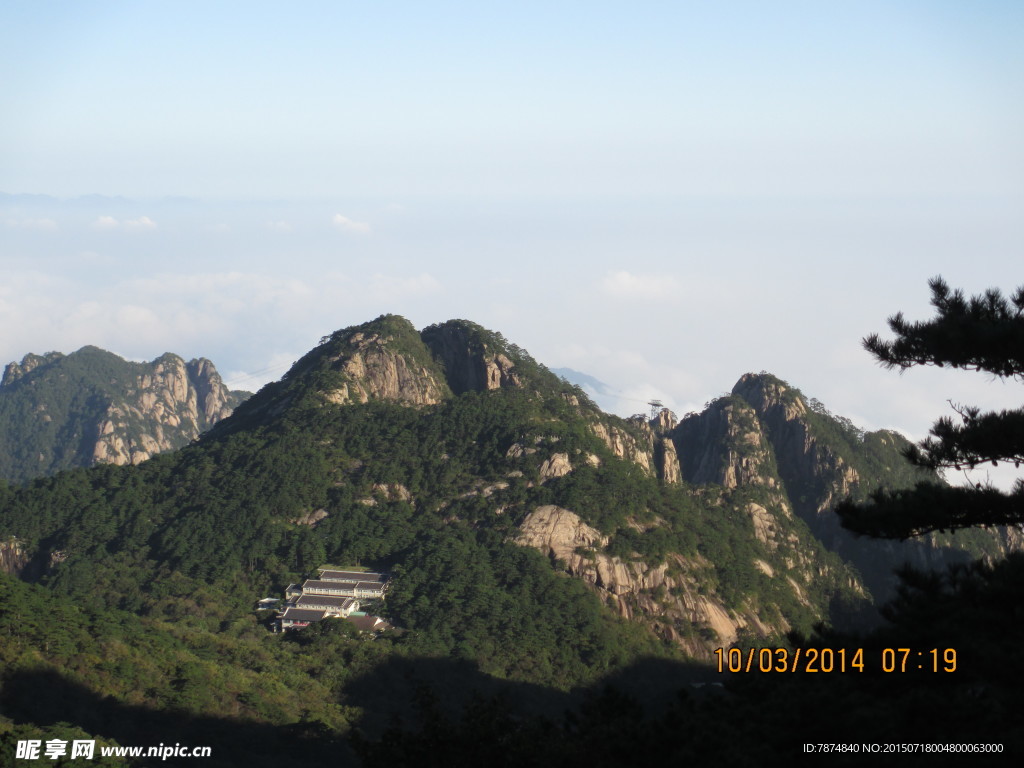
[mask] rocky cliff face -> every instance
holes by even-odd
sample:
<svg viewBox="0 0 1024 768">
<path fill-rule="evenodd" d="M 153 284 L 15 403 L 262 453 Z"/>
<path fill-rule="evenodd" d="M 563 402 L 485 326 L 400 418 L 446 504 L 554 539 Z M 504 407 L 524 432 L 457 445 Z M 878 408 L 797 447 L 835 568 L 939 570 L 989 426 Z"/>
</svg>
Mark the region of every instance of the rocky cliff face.
<svg viewBox="0 0 1024 768">
<path fill-rule="evenodd" d="M 695 484 L 713 483 L 733 490 L 742 485 L 762 485 L 772 488 L 777 486 L 771 449 L 755 411 L 749 404 L 737 397 L 719 399 L 702 413 L 689 416 L 681 422 L 671 435 L 681 462 L 681 473 L 688 482 Z"/>
<path fill-rule="evenodd" d="M 245 393 L 228 391 L 212 363 L 204 358 L 187 362 L 169 353 L 149 363 L 133 363 L 91 346 L 70 354 L 26 355 L 21 362 L 7 365 L 0 388 L 0 474 L 15 482 L 65 469 L 97 463 L 136 464 L 160 452 L 184 446 L 231 413 Z"/>
<path fill-rule="evenodd" d="M 676 416 L 665 407 L 649 421 L 641 416 L 632 416 L 624 422 L 617 422 L 602 414 L 591 414 L 589 426 L 591 432 L 602 441 L 615 456 L 639 465 L 648 474 L 656 476 L 668 484 L 678 484 L 682 478 L 679 459 L 675 445 L 670 436 L 676 425 Z"/>
<path fill-rule="evenodd" d="M 765 638 L 786 633 L 790 625 L 770 606 L 730 608 L 721 597 L 707 587 L 710 564 L 702 558 L 671 555 L 663 564 L 651 565 L 639 559 L 624 560 L 604 552 L 608 539 L 573 512 L 553 505 L 543 505 L 531 512 L 522 523 L 517 543 L 535 548 L 552 559 L 556 566 L 587 583 L 622 617 L 642 622 L 660 636 L 678 644 L 695 658 L 711 658 L 714 649 L 734 643 L 742 630 L 751 638 Z M 795 582 L 792 587 L 799 593 L 800 587 Z"/>
<path fill-rule="evenodd" d="M 838 501 L 846 497 L 860 486 L 860 474 L 837 453 L 836 447 L 828 445 L 815 434 L 808 416 L 809 410 L 803 398 L 783 383 L 770 376 L 747 374 L 740 378 L 733 390 L 733 394 L 749 404 L 755 417 L 771 435 L 771 444 L 783 481 L 794 490 L 798 489 L 797 511 L 817 528 L 823 516 L 833 521 L 832 509 Z"/>
<path fill-rule="evenodd" d="M 894 432 L 862 433 L 818 406 L 812 407 L 798 391 L 768 374 L 746 374 L 739 379 L 730 396 L 714 401 L 703 413 L 687 416 L 671 434 L 680 456 L 683 478 L 692 484 L 716 484 L 728 489 L 759 487 L 772 491 L 779 504 L 795 512 L 823 545 L 857 567 L 874 597 L 881 601 L 890 597 L 896 583 L 894 569 L 904 562 L 920 568 L 938 568 L 968 558 L 964 551 L 935 536 L 918 541 L 900 542 L 859 539 L 842 529 L 833 510 L 837 503 L 848 496 L 867 493 L 879 484 L 912 483 L 912 472 L 899 452 L 908 442 Z M 999 541 L 989 542 L 996 548 L 1013 545 Z"/>
<path fill-rule="evenodd" d="M 17 539 L 12 538 L 5 541 L 0 541 L 0 573 L 4 573 L 13 575 L 20 576 L 29 563 L 30 555 Z"/>
<path fill-rule="evenodd" d="M 198 438 L 200 434 L 230 415 L 237 398 L 228 391 L 212 363 L 205 359 L 195 359 L 187 363 L 175 355 L 168 354 L 152 362 L 150 370 L 137 374 L 133 387 L 128 388 L 122 401 L 110 404 L 98 427 L 98 437 L 93 450 L 94 463 L 137 464 L 163 451 L 171 450 Z"/>
<path fill-rule="evenodd" d="M 187 365 L 187 373 L 195 388 L 198 405 L 197 415 L 208 425 L 212 425 L 229 416 L 238 400 L 237 396 L 227 389 L 213 363 L 205 358 L 200 358 L 190 361 Z"/>
<path fill-rule="evenodd" d="M 669 485 L 678 485 L 682 480 L 682 473 L 678 454 L 674 443 L 670 435 L 677 426 L 678 421 L 674 413 L 667 408 L 663 408 L 645 425 L 651 434 L 653 464 L 658 478 Z"/>
<path fill-rule="evenodd" d="M 510 357 L 488 344 L 480 332 L 479 327 L 466 321 L 454 320 L 424 329 L 422 336 L 424 342 L 444 368 L 448 384 L 455 395 L 469 391 L 482 391 L 522 386 L 523 382 Z"/>
<path fill-rule="evenodd" d="M 341 374 L 341 382 L 324 392 L 325 399 L 337 404 L 364 403 L 372 399 L 381 399 L 416 406 L 437 404 L 451 392 L 432 366 L 417 363 L 413 356 L 404 354 L 394 346 L 395 336 L 373 331 L 357 331 L 346 339 L 346 348 L 326 358 L 332 369 Z"/>
<path fill-rule="evenodd" d="M 642 421 L 631 425 L 640 432 L 639 438 L 629 430 L 615 424 L 609 420 L 598 417 L 590 422 L 589 426 L 592 433 L 601 440 L 616 457 L 638 464 L 650 475 L 654 463 L 653 452 L 653 436 Z"/>
<path fill-rule="evenodd" d="M 681 459 L 682 474 L 688 482 L 696 484 L 717 484 L 729 489 L 747 486 L 762 486 L 785 491 L 793 508 L 819 536 L 834 532 L 839 526 L 832 510 L 837 502 L 861 489 L 862 476 L 851 463 L 865 437 L 850 434 L 837 422 L 825 430 L 833 420 L 830 415 L 814 414 L 801 394 L 774 377 L 764 374 L 746 374 L 740 378 L 730 395 L 712 402 L 703 413 L 688 415 L 671 434 Z M 905 464 L 898 449 L 907 442 L 893 433 L 875 433 L 872 437 L 884 444 L 891 444 L 889 451 L 892 465 Z"/>
<path fill-rule="evenodd" d="M 659 436 L 655 439 L 654 450 L 654 462 L 659 479 L 670 485 L 678 485 L 682 479 L 680 463 L 674 443 L 669 437 Z"/>
</svg>

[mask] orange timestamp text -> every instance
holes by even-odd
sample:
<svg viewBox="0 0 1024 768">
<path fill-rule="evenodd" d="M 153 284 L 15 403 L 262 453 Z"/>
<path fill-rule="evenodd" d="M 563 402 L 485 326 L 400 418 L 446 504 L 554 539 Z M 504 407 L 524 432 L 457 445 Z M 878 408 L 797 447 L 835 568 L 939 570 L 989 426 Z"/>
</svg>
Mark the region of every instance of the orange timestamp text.
<svg viewBox="0 0 1024 768">
<path fill-rule="evenodd" d="M 904 673 L 920 671 L 938 673 L 951 673 L 957 670 L 957 651 L 953 648 L 939 649 L 887 648 L 871 651 L 860 648 L 742 648 L 718 648 L 714 650 L 718 673 L 810 673 L 859 672 L 879 670 L 885 673 Z"/>
</svg>

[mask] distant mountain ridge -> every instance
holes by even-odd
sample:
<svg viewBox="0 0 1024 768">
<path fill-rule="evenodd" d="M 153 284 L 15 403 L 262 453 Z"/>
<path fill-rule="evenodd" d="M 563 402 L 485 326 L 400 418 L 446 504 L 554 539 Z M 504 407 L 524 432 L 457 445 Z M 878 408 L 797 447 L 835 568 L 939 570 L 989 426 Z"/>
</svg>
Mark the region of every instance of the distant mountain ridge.
<svg viewBox="0 0 1024 768">
<path fill-rule="evenodd" d="M 17 482 L 67 469 L 101 463 L 136 464 L 158 453 L 185 445 L 228 416 L 248 393 L 228 390 L 213 364 L 204 357 L 187 361 L 169 352 L 148 363 L 131 362 L 91 345 L 72 353 L 27 354 L 21 361 L 7 364 L 0 385 L 0 477 Z"/>
<path fill-rule="evenodd" d="M 24 738 L 50 738 L 52 723 L 77 723 L 87 734 L 108 735 L 120 724 L 188 711 L 220 734 L 228 722 L 273 726 L 297 744 L 312 738 L 333 750 L 357 723 L 381 724 L 408 715 L 425 672 L 450 695 L 482 684 L 565 694 L 621 677 L 643 693 L 651 686 L 717 679 L 707 667 L 719 647 L 777 647 L 790 631 L 806 635 L 817 625 L 863 629 L 891 585 L 890 570 L 905 560 L 935 565 L 1019 548 L 1010 533 L 979 531 L 906 543 L 863 544 L 838 529 L 832 507 L 844 494 L 863 495 L 878 485 L 903 486 L 925 476 L 910 469 L 899 454 L 905 440 L 887 431 L 864 434 L 770 373 L 745 374 L 729 393 L 679 421 L 669 410 L 625 419 L 602 412 L 583 390 L 560 378 L 501 335 L 462 319 L 418 329 L 402 317 L 387 315 L 327 335 L 278 381 L 267 385 L 223 419 L 225 394 L 209 363 L 165 356 L 149 364 L 130 363 L 91 347 L 70 355 L 31 356 L 10 368 L 0 389 L 0 415 L 32 436 L 32 428 L 91 463 L 109 445 L 100 438 L 121 435 L 125 465 L 99 464 L 14 485 L 0 482 L 0 642 L 0 736 L 32 723 Z M 252 608 L 331 562 L 369 567 L 393 577 L 379 613 L 401 632 L 366 640 L 324 620 L 298 632 L 273 635 Z M 221 419 L 190 444 L 134 465 L 131 446 L 149 452 L 136 430 L 159 411 L 164 437 L 172 420 L 190 429 Z M 91 705 L 36 710 L 22 705 L 61 681 Z M 259 766 L 267 745 L 247 730 L 242 746 L 221 751 Z M 838 676 L 831 676 L 814 702 L 830 701 Z M 221 737 L 185 728 L 199 744 Z M 125 743 L 146 743 L 132 732 L 115 731 Z M 272 764 L 321 764 L 322 759 Z M 124 396 L 115 404 L 107 386 Z"/>
<path fill-rule="evenodd" d="M 559 368 L 551 368 L 552 372 L 568 381 L 594 393 L 600 395 L 609 395 L 614 397 L 615 393 L 609 385 L 593 376 L 568 367 L 563 367 Z"/>
<path fill-rule="evenodd" d="M 908 466 L 899 452 L 907 441 L 890 431 L 865 435 L 771 374 L 745 374 L 730 393 L 678 422 L 670 411 L 624 419 L 600 411 L 582 389 L 559 377 L 501 335 L 466 320 L 452 320 L 419 330 L 400 316 L 388 315 L 327 335 L 285 374 L 227 414 L 228 396 L 208 361 L 185 362 L 169 354 L 149 364 L 131 364 L 91 347 L 69 356 L 32 356 L 8 368 L 0 393 L 19 394 L 19 412 L 40 422 L 67 401 L 69 388 L 54 385 L 74 375 L 92 387 L 70 388 L 101 414 L 92 423 L 66 416 L 58 433 L 78 440 L 90 462 L 136 463 L 171 442 L 168 425 L 185 428 L 182 444 L 213 425 L 199 443 L 149 469 L 156 510 L 142 523 L 117 535 L 126 539 L 158 530 L 132 543 L 155 563 L 171 563 L 191 575 L 227 572 L 242 561 L 250 572 L 298 575 L 323 561 L 367 562 L 398 573 L 391 601 L 399 626 L 441 622 L 430 581 L 402 576 L 403 568 L 426 568 L 434 556 L 418 541 L 453 547 L 451 535 L 491 536 L 474 557 L 513 557 L 507 547 L 537 549 L 559 575 L 583 582 L 614 615 L 643 625 L 652 635 L 698 659 L 738 639 L 765 640 L 862 610 L 863 604 L 889 594 L 893 568 L 906 561 L 937 564 L 1005 550 L 1014 543 L 983 532 L 907 545 L 861 545 L 838 528 L 832 506 L 848 494 L 863 495 L 880 485 L 904 486 L 926 477 Z M 31 557 L 60 573 L 74 571 L 95 556 L 60 527 L 71 511 L 56 507 L 50 516 L 0 529 L 0 536 L 17 536 L 22 560 Z M 99 383 L 125 386 L 125 399 L 115 404 Z M 65 395 L 45 402 L 32 394 L 48 387 Z M 33 503 L 45 508 L 53 502 L 42 493 Z M 148 433 L 144 417 L 159 417 Z"/>
</svg>

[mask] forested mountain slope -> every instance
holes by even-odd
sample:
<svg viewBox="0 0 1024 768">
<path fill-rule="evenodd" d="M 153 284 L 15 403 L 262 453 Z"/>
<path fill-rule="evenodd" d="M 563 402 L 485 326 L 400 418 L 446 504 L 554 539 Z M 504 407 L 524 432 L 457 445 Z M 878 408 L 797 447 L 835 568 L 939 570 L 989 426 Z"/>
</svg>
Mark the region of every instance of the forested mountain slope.
<svg viewBox="0 0 1024 768">
<path fill-rule="evenodd" d="M 829 505 L 847 490 L 910 482 L 899 458 L 896 435 L 860 436 L 771 376 L 743 377 L 733 393 L 677 424 L 671 413 L 625 420 L 604 414 L 577 388 L 554 375 L 514 344 L 468 321 L 450 321 L 419 332 L 400 316 L 385 316 L 326 337 L 284 376 L 249 399 L 195 443 L 138 464 L 72 470 L 19 487 L 0 486 L 0 550 L 7 551 L 6 569 L 47 589 L 24 594 L 23 601 L 64 600 L 68 639 L 60 653 L 38 647 L 51 630 L 8 632 L 18 639 L 11 671 L 50 666 L 84 689 L 149 708 L 280 725 L 313 718 L 331 733 L 344 732 L 351 720 L 410 702 L 409 681 L 428 668 L 444 679 L 455 663 L 480 681 L 506 681 L 528 699 L 585 686 L 649 660 L 708 660 L 715 648 L 738 641 L 768 646 L 824 620 L 856 617 L 872 598 L 863 566 L 827 537 Z M 384 614 L 405 633 L 366 643 L 325 626 L 288 640 L 261 632 L 250 606 L 326 562 L 366 565 L 393 575 Z M 89 672 L 86 655 L 103 656 L 110 650 L 86 650 L 99 624 L 128 621 L 181 662 L 149 665 L 125 650 L 124 663 L 146 695 L 141 699 Z M 280 686 L 312 692 L 320 699 L 304 717 Z M 256 668 L 267 677 L 266 694 L 257 694 L 248 676 Z M 996 552 L 1000 542 L 992 535 L 971 545 Z M 276 668 L 286 656 L 289 683 Z M 201 660 L 219 658 L 221 674 Z"/>
<path fill-rule="evenodd" d="M 56 352 L 26 355 L 20 363 L 8 363 L 0 383 L 0 477 L 17 482 L 63 470 L 97 463 L 136 464 L 157 453 L 184 446 L 229 414 L 248 393 L 228 391 L 210 360 L 196 359 L 186 362 L 170 352 L 149 363 L 133 363 L 95 347 L 88 346 L 66 356 Z"/>
</svg>

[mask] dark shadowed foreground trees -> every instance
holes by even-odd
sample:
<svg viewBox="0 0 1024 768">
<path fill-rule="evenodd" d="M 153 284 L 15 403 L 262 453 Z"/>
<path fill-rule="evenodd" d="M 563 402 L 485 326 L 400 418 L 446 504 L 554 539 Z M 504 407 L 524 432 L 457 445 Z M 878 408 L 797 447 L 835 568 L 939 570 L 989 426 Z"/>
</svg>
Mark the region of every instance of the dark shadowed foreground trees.
<svg viewBox="0 0 1024 768">
<path fill-rule="evenodd" d="M 885 342 L 876 333 L 864 339 L 864 346 L 886 367 L 905 369 L 922 364 L 984 372 L 1000 378 L 1024 381 L 1024 286 L 1007 298 L 996 288 L 969 299 L 937 277 L 929 281 L 936 317 L 924 322 L 908 322 L 900 312 L 887 321 L 896 338 Z M 950 487 L 920 482 L 913 490 L 877 491 L 866 504 L 844 503 L 836 510 L 846 528 L 871 536 L 902 539 L 935 531 L 949 531 L 973 526 L 1018 525 L 1024 522 L 1024 481 L 1018 479 L 1009 494 L 988 486 Z M 929 437 L 907 451 L 907 458 L 916 465 L 932 469 L 972 469 L 989 463 L 1012 462 L 1018 467 L 1024 458 L 1024 409 L 984 412 L 973 406 L 954 406 L 957 418 L 941 417 L 933 426 Z"/>
</svg>

